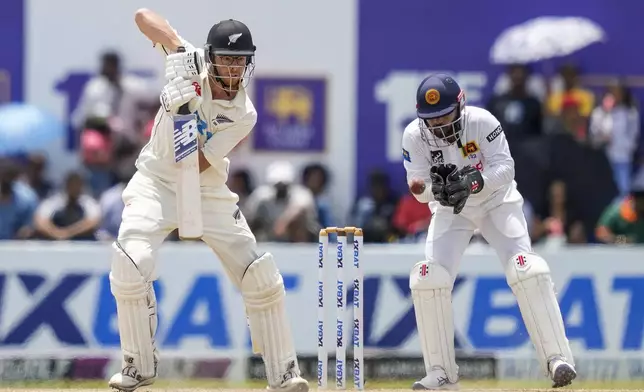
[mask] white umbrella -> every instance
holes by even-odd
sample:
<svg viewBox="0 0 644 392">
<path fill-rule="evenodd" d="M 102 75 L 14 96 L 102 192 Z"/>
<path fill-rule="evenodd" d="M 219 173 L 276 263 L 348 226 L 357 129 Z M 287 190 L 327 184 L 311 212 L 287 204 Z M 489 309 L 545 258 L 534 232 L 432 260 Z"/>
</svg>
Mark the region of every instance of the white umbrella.
<svg viewBox="0 0 644 392">
<path fill-rule="evenodd" d="M 524 64 L 570 54 L 596 42 L 604 41 L 606 37 L 605 31 L 596 23 L 586 18 L 580 17 L 539 17 L 509 28 L 502 32 L 497 38 L 490 51 L 491 62 L 495 64 Z"/>
</svg>

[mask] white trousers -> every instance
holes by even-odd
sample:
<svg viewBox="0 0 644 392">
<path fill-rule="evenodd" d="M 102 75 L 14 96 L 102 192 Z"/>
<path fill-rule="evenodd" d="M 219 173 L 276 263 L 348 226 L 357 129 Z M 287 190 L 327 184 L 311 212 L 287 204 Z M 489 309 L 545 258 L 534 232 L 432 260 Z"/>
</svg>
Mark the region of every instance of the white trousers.
<svg viewBox="0 0 644 392">
<path fill-rule="evenodd" d="M 507 202 L 486 208 L 485 206 L 466 206 L 461 213 L 457 215 L 453 214 L 452 209 L 440 206 L 434 211 L 428 231 L 425 250 L 425 258 L 438 263 L 446 268 L 452 277 L 456 278 L 463 253 L 468 245 L 475 230 L 479 229 L 481 234 L 495 250 L 505 270 L 506 265 L 513 256 L 520 252 L 530 252 L 532 248 L 527 225 L 522 209 L 523 199 L 517 201 Z"/>
<path fill-rule="evenodd" d="M 124 190 L 123 199 L 125 206 L 117 240 L 118 244 L 134 263 L 147 281 L 156 280 L 156 258 L 158 250 L 165 239 L 177 226 L 177 210 L 176 195 L 170 184 L 166 184 L 137 172 Z M 202 192 L 202 200 L 204 231 L 203 241 L 215 252 L 233 283 L 238 287 L 247 267 L 255 260 L 259 258 L 256 240 L 245 219 L 237 207 L 238 198 L 233 192 L 224 192 L 228 197 L 212 197 Z"/>
</svg>

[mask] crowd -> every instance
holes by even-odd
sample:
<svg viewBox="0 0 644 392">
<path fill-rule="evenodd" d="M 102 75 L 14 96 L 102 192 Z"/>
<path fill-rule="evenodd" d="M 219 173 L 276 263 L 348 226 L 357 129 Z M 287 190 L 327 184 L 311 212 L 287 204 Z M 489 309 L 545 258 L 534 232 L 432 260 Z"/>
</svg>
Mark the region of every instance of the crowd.
<svg viewBox="0 0 644 392">
<path fill-rule="evenodd" d="M 571 65 L 564 66 L 552 82 L 530 72 L 526 66 L 510 66 L 485 106 L 501 121 L 515 161 L 517 184 L 525 199 L 524 209 L 533 242 L 563 241 L 569 243 L 610 242 L 644 242 L 644 150 L 638 106 L 628 88 L 617 81 L 599 95 L 581 85 L 577 69 Z M 71 121 L 78 131 L 83 169 L 77 172 L 68 173 L 62 187 L 56 190 L 43 175 L 48 161 L 41 155 L 0 157 L 0 239 L 85 240 L 111 240 L 117 235 L 123 204 L 120 193 L 134 172 L 134 159 L 150 135 L 154 115 L 159 106 L 156 88 L 151 88 L 143 78 L 121 75 L 119 55 L 107 52 L 103 57 L 100 73 L 87 84 Z M 319 228 L 349 223 L 364 228 L 366 242 L 408 242 L 423 241 L 432 213 L 407 192 L 394 191 L 386 174 L 375 168 L 370 177 L 368 192 L 358 197 L 348 217 L 335 218 L 327 189 L 333 177 L 323 165 L 313 161 L 299 172 L 288 160 L 271 163 L 266 170 L 266 182 L 255 187 L 250 171 L 240 170 L 230 173 L 228 186 L 239 195 L 240 208 L 260 241 L 316 242 Z M 176 232 L 168 239 L 177 239 Z M 476 235 L 474 240 L 485 241 Z"/>
</svg>

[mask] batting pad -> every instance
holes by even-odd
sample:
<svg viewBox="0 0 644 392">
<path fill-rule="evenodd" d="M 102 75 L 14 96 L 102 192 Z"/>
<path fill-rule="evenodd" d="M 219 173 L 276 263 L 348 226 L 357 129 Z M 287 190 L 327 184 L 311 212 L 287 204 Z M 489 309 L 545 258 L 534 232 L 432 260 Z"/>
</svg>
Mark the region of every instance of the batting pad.
<svg viewBox="0 0 644 392">
<path fill-rule="evenodd" d="M 415 264 L 410 275 L 410 284 L 415 312 L 418 331 L 421 343 L 426 372 L 428 373 L 435 368 L 440 367 L 445 371 L 450 382 L 454 383 L 458 382 L 458 367 L 455 361 L 453 313 L 451 300 L 452 296 L 453 279 L 445 268 L 439 264 L 431 261 L 422 261 Z"/>
<path fill-rule="evenodd" d="M 263 356 L 269 387 L 274 388 L 278 387 L 291 376 L 300 375 L 290 327 L 284 306 L 285 290 L 282 277 L 278 270 L 271 254 L 266 253 L 250 265 L 242 279 L 241 286 L 241 291 L 246 307 L 253 346 Z"/>
<path fill-rule="evenodd" d="M 548 361 L 554 357 L 560 356 L 574 367 L 574 361 L 565 332 L 563 320 L 554 290 L 554 285 L 551 279 L 549 267 L 544 259 L 533 253 L 519 253 L 510 260 L 506 268 L 506 279 L 517 300 L 525 325 L 536 350 L 537 356 L 545 375 L 549 375 Z"/>
<path fill-rule="evenodd" d="M 115 245 L 115 252 L 110 275 L 111 291 L 116 300 L 120 338 L 124 359 L 123 369 L 127 366 L 135 366 L 142 378 L 151 378 L 156 376 L 156 365 L 154 339 L 157 326 L 157 319 L 156 300 L 152 284 L 145 281 L 134 263 L 122 249 Z"/>
</svg>

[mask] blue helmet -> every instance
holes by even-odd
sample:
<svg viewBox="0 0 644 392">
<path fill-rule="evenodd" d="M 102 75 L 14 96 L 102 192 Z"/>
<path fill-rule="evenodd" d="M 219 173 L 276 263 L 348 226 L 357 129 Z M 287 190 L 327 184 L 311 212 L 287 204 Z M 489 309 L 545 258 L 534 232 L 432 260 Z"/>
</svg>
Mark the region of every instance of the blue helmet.
<svg viewBox="0 0 644 392">
<path fill-rule="evenodd" d="M 465 94 L 458 84 L 451 76 L 444 74 L 432 74 L 424 79 L 417 88 L 416 99 L 417 115 L 421 132 L 429 132 L 431 137 L 427 138 L 428 142 L 436 147 L 445 147 L 458 141 L 464 129 Z"/>
</svg>

